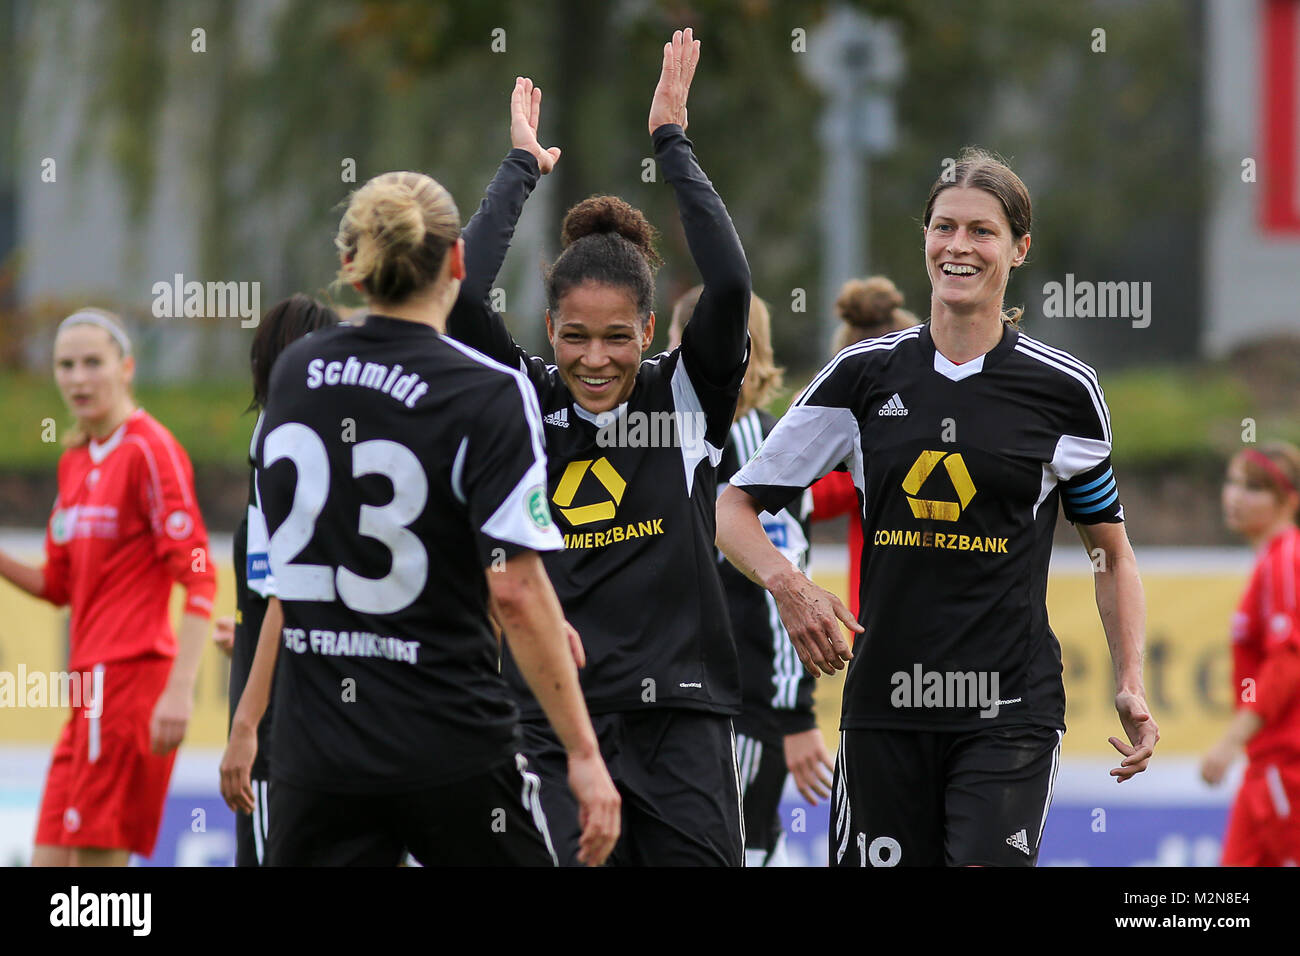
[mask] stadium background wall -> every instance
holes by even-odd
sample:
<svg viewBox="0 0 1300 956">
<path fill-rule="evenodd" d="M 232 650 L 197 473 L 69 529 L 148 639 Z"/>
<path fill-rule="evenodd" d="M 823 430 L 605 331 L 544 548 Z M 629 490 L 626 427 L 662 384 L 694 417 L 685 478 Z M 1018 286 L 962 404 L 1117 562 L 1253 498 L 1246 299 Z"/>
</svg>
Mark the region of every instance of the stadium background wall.
<svg viewBox="0 0 1300 956">
<path fill-rule="evenodd" d="M 1231 711 L 1231 672 L 1227 626 L 1245 582 L 1242 574 L 1221 572 L 1147 571 L 1143 573 L 1148 613 L 1146 680 L 1149 703 L 1161 727 L 1161 754 L 1196 755 L 1219 735 Z M 1112 752 L 1106 739 L 1120 730 L 1113 710 L 1111 669 L 1105 636 L 1096 611 L 1091 574 L 1060 570 L 1051 576 L 1048 599 L 1050 620 L 1061 643 L 1068 705 L 1064 756 L 1100 757 Z M 0 671 L 16 674 L 21 663 L 28 673 L 62 671 L 66 665 L 66 613 L 10 588 L 0 589 Z M 209 642 L 197 677 L 195 709 L 185 745 L 221 748 L 226 737 L 227 660 Z M 63 709 L 47 706 L 0 708 L 0 744 L 52 744 L 66 715 Z M 824 679 L 817 688 L 817 718 L 829 746 L 835 746 L 842 679 Z M 216 616 L 234 614 L 234 575 L 228 561 L 220 564 Z M 846 582 L 843 571 L 816 571 L 817 581 L 843 595 Z M 180 589 L 173 596 L 173 620 L 177 619 Z"/>
</svg>

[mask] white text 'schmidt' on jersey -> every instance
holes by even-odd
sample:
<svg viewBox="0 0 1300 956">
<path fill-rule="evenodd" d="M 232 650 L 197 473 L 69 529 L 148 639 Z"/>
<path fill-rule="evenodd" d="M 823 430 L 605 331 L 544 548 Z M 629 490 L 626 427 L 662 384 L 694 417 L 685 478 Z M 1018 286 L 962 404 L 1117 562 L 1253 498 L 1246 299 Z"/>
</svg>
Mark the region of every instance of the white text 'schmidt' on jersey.
<svg viewBox="0 0 1300 956">
<path fill-rule="evenodd" d="M 997 347 L 973 361 L 955 366 L 936 350 L 927 324 L 848 347 L 820 372 L 751 461 L 731 480 L 772 512 L 785 506 L 808 485 L 841 464 L 850 471 L 862 501 L 864 538 L 860 592 L 864 632 L 857 639 L 844 693 L 843 728 L 977 729 L 995 724 L 1035 724 L 1064 729 L 1064 695 L 1059 644 L 1049 628 L 1045 600 L 1052 538 L 1059 498 L 1069 521 L 1092 524 L 1124 519 L 1110 463 L 1110 417 L 1094 370 L 1071 356 L 1007 326 Z M 996 688 L 995 707 L 978 704 L 979 692 Z"/>
<path fill-rule="evenodd" d="M 257 447 L 258 484 L 270 537 L 268 555 L 286 618 L 276 685 L 274 776 L 297 786 L 335 792 L 378 792 L 434 786 L 474 775 L 514 756 L 517 714 L 498 671 L 498 644 L 488 620 L 485 569 L 522 550 L 552 550 L 562 545 L 547 508 L 541 418 L 532 388 L 518 371 L 505 368 L 425 325 L 371 314 L 362 326 L 317 331 L 289 347 L 276 363 Z"/>
</svg>

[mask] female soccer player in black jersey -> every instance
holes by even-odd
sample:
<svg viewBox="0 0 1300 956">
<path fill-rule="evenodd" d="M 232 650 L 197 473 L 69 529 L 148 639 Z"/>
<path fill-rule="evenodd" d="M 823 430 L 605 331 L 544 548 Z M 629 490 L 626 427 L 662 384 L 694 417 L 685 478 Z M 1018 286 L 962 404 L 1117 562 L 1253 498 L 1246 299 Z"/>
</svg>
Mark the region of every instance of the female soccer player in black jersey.
<svg viewBox="0 0 1300 956">
<path fill-rule="evenodd" d="M 516 348 L 503 322 L 485 309 L 479 323 L 454 317 L 448 332 L 527 375 L 541 402 L 549 458 L 547 493 L 567 547 L 544 558 L 565 613 L 587 648 L 581 683 L 612 775 L 623 797 L 623 836 L 610 861 L 626 865 L 741 865 L 743 836 L 731 719 L 740 703 L 738 666 L 713 552 L 716 474 L 745 369 L 750 276 L 742 247 L 720 198 L 701 170 L 684 135 L 687 96 L 700 48 L 687 29 L 665 45 L 662 70 L 648 118 L 658 169 L 675 193 L 690 248 L 705 288 L 680 349 L 642 361 L 654 335 L 652 231 L 640 213 L 614 197 L 590 198 L 569 211 L 564 224 L 564 250 L 547 275 L 547 330 L 556 355 L 553 366 Z M 521 78 L 513 97 L 512 149 L 466 235 L 470 259 L 498 265 L 523 202 L 553 154 L 538 146 L 535 133 L 540 94 Z M 544 780 L 543 796 L 560 856 L 572 858 L 578 823 L 572 802 L 552 784 L 562 773 L 561 750 L 521 678 L 513 654 L 506 654 L 502 668 L 520 699 L 528 754 Z"/>
<path fill-rule="evenodd" d="M 801 794 L 812 806 L 830 795 L 832 764 L 813 710 L 813 677 L 802 668 L 770 593 L 743 576 L 719 554 L 719 569 L 742 674 L 742 713 L 734 719 L 745 825 L 747 866 L 788 866 L 779 805 L 788 773 Z M 750 360 L 718 472 L 718 490 L 750 458 L 778 420 L 764 409 L 780 389 L 784 371 L 776 365 L 771 343 L 770 312 L 766 303 L 754 294 L 749 309 Z M 812 502 L 811 492 L 778 513 L 761 515 L 763 529 L 784 557 L 806 572 L 809 560 L 809 519 Z M 703 289 L 697 286 L 674 303 L 668 346 L 675 349 Z"/>
<path fill-rule="evenodd" d="M 250 669 L 272 586 L 266 554 L 267 534 L 256 489 L 255 468 L 250 468 L 248 502 L 245 515 L 234 534 L 233 549 L 236 584 L 236 616 L 216 622 L 230 628 L 229 714 L 232 721 Z M 251 466 L 267 397 L 270 373 L 283 348 L 314 330 L 338 326 L 340 319 L 333 309 L 305 295 L 296 294 L 269 308 L 261 321 L 249 352 L 254 396 L 249 410 L 259 411 L 250 445 L 249 460 Z M 269 781 L 271 709 L 270 703 L 257 729 L 257 755 L 250 772 L 254 806 L 250 813 L 236 813 L 236 866 L 257 866 L 263 864 L 268 823 L 267 790 Z"/>
<path fill-rule="evenodd" d="M 282 616 L 283 628 L 264 627 L 222 766 L 222 794 L 236 810 L 252 806 L 248 770 L 279 647 L 268 851 L 270 865 L 395 865 L 407 850 L 425 865 L 553 864 L 555 860 L 535 777 L 518 751 L 517 711 L 497 668 L 498 646 L 489 622 L 489 604 L 566 751 L 568 776 L 582 815 L 581 860 L 601 864 L 617 840 L 619 798 L 605 768 L 581 695 L 559 608 L 537 552 L 560 546 L 545 499 L 545 457 L 535 396 L 525 377 L 441 334 L 465 276 L 458 212 L 446 190 L 426 175 L 404 172 L 378 176 L 352 195 L 336 240 L 343 263 L 338 277 L 364 292 L 370 311 L 363 324 L 316 332 L 286 348 L 274 367 L 256 450 L 258 489 L 269 533 L 268 556 L 276 587 L 267 622 Z"/>
<path fill-rule="evenodd" d="M 933 185 L 924 213 L 925 260 L 932 287 L 930 322 L 849 347 L 822 370 L 719 499 L 719 545 L 738 568 L 773 594 L 804 666 L 831 674 L 848 662 L 833 800 L 832 865 L 1032 865 L 1036 860 L 1058 762 L 1065 707 L 1060 650 L 1046 618 L 1046 582 L 1058 500 L 1093 558 L 1097 601 L 1114 663 L 1117 712 L 1130 742 L 1110 738 L 1125 759 L 1111 772 L 1121 782 L 1146 768 L 1159 734 L 1144 700 L 1141 663 L 1144 622 L 1143 592 L 1110 464 L 1111 436 L 1108 411 L 1093 368 L 1019 331 L 1019 310 L 1005 317 L 1001 309 L 1009 275 L 1029 251 L 1031 210 L 1028 192 L 1013 171 L 981 150 L 959 156 L 955 180 L 941 179 Z M 860 496 L 864 537 L 859 625 L 835 597 L 812 584 L 775 551 L 758 522 L 759 511 L 776 511 L 836 466 L 848 468 Z M 836 619 L 862 633 L 850 654 Z"/>
</svg>

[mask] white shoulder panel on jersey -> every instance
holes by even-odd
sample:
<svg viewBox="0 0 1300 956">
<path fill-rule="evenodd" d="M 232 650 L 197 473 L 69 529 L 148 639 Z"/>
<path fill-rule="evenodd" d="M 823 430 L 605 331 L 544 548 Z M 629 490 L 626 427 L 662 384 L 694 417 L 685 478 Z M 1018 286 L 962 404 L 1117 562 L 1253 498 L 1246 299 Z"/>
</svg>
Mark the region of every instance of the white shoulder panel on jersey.
<svg viewBox="0 0 1300 956">
<path fill-rule="evenodd" d="M 864 466 L 859 425 L 854 413 L 848 408 L 799 404 L 791 407 L 776 425 L 754 457 L 732 477 L 731 483 L 739 486 L 760 485 L 807 488 L 842 462 L 847 462 L 854 485 L 865 495 Z"/>
<path fill-rule="evenodd" d="M 695 423 L 704 422 L 704 411 L 683 362 L 680 357 L 671 379 L 671 387 L 677 420 L 685 478 L 686 492 L 688 496 L 692 494 L 695 468 L 707 457 L 714 467 L 718 466 L 724 450 L 711 444 L 704 435 L 705 428 Z"/>
<path fill-rule="evenodd" d="M 1058 441 L 1050 466 L 1055 475 L 1062 481 L 1066 481 L 1096 466 L 1106 459 L 1111 453 L 1111 441 L 1082 438 L 1070 435 L 1062 435 Z"/>
<path fill-rule="evenodd" d="M 563 550 L 563 538 L 548 514 L 544 525 L 540 524 L 533 510 L 539 504 L 546 509 L 546 487 L 547 477 L 545 460 L 538 458 L 481 529 L 483 534 L 498 540 L 511 542 L 536 551 Z"/>
</svg>

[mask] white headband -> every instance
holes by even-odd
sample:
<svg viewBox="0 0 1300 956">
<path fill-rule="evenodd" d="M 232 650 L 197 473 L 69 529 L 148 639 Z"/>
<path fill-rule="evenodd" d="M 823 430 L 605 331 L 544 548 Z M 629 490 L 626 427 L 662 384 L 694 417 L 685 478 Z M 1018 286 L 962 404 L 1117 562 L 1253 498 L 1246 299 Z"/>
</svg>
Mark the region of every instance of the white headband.
<svg viewBox="0 0 1300 956">
<path fill-rule="evenodd" d="M 56 336 L 68 326 L 79 324 L 91 324 L 106 330 L 122 350 L 124 357 L 131 354 L 131 344 L 125 333 L 110 321 L 97 313 L 86 311 L 79 311 L 65 318 L 60 324 L 56 332 Z"/>
</svg>

